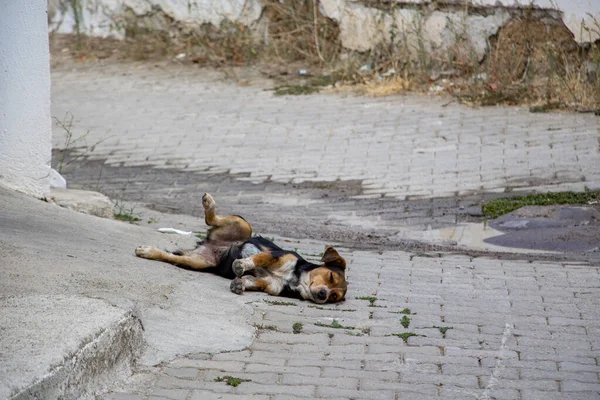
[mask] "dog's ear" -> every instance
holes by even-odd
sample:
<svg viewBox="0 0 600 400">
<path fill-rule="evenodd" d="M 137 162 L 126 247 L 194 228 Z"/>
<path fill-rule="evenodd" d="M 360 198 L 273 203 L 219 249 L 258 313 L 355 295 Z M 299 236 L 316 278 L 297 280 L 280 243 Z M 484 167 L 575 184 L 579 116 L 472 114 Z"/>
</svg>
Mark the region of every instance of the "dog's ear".
<svg viewBox="0 0 600 400">
<path fill-rule="evenodd" d="M 327 246 L 322 257 L 321 261 L 326 265 L 331 267 L 335 267 L 345 269 L 346 265 L 346 262 L 332 246 Z"/>
</svg>

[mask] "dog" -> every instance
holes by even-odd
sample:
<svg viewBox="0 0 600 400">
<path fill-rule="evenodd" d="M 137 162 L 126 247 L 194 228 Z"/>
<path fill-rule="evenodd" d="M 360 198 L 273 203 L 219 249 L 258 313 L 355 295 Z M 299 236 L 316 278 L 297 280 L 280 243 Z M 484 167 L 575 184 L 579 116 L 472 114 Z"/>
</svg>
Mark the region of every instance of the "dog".
<svg viewBox="0 0 600 400">
<path fill-rule="evenodd" d="M 347 283 L 345 275 L 346 262 L 333 247 L 327 246 L 319 264 L 308 262 L 295 252 L 282 249 L 270 241 L 260 236 L 252 237 L 252 228 L 245 219 L 237 215 L 221 217 L 216 215 L 214 198 L 206 192 L 202 198 L 206 224 L 210 227 L 205 238 L 195 250 L 185 251 L 178 250 L 171 252 L 163 251 L 151 246 L 140 246 L 134 251 L 137 257 L 167 262 L 183 268 L 210 272 L 231 280 L 230 290 L 238 295 L 247 290 L 262 291 L 274 296 L 295 297 L 321 304 L 343 301 L 347 290 Z"/>
</svg>

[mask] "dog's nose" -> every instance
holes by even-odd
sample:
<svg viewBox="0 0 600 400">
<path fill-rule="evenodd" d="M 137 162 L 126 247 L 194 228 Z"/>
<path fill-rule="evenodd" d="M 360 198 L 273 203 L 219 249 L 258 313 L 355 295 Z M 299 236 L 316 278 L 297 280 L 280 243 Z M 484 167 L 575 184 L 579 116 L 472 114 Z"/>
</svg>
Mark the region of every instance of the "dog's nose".
<svg viewBox="0 0 600 400">
<path fill-rule="evenodd" d="M 321 300 L 322 300 L 326 299 L 327 295 L 327 294 L 326 290 L 322 289 L 317 293 L 317 297 Z"/>
</svg>

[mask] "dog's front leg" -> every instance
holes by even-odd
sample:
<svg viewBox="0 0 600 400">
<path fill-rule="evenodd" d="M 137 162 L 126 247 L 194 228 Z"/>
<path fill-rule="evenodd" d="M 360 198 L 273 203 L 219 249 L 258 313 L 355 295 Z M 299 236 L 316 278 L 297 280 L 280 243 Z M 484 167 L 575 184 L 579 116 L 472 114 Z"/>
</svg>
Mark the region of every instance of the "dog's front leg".
<svg viewBox="0 0 600 400">
<path fill-rule="evenodd" d="M 281 268 L 287 263 L 295 263 L 298 259 L 292 254 L 285 254 L 281 255 L 276 253 L 268 252 L 269 251 L 256 254 L 246 258 L 234 260 L 232 267 L 233 271 L 237 276 L 241 276 L 246 272 L 254 270 L 256 268 L 263 268 L 269 270 L 275 270 Z"/>
<path fill-rule="evenodd" d="M 230 287 L 231 291 L 237 294 L 242 294 L 245 290 L 258 291 L 262 291 L 275 296 L 281 292 L 282 288 L 277 285 L 275 281 L 271 278 L 257 278 L 250 275 L 246 275 L 241 277 L 237 277 L 231 281 Z"/>
</svg>

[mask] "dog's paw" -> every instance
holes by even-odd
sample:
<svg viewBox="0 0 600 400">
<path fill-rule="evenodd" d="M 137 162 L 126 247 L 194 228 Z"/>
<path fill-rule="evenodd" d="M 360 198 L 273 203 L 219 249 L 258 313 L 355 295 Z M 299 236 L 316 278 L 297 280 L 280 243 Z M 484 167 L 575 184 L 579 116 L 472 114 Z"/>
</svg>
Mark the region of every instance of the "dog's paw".
<svg viewBox="0 0 600 400">
<path fill-rule="evenodd" d="M 242 279 L 238 277 L 236 277 L 236 278 L 232 280 L 230 286 L 230 290 L 234 293 L 238 294 L 238 295 L 243 293 L 245 289 L 244 284 Z"/>
<path fill-rule="evenodd" d="M 254 266 L 254 265 L 251 259 L 235 259 L 232 265 L 232 269 L 235 274 L 239 277 L 241 277 L 246 271 L 251 270 Z"/>
<path fill-rule="evenodd" d="M 207 193 L 205 193 L 202 197 L 202 203 L 203 207 L 207 210 L 213 208 L 215 204 L 215 202 L 211 195 Z"/>
<path fill-rule="evenodd" d="M 244 268 L 242 264 L 242 260 L 241 259 L 237 259 L 233 261 L 232 268 L 233 272 L 239 277 L 241 277 L 242 276 L 244 272 Z"/>
<path fill-rule="evenodd" d="M 139 246 L 135 251 L 135 255 L 142 258 L 151 259 L 155 257 L 157 249 L 151 246 Z"/>
</svg>

